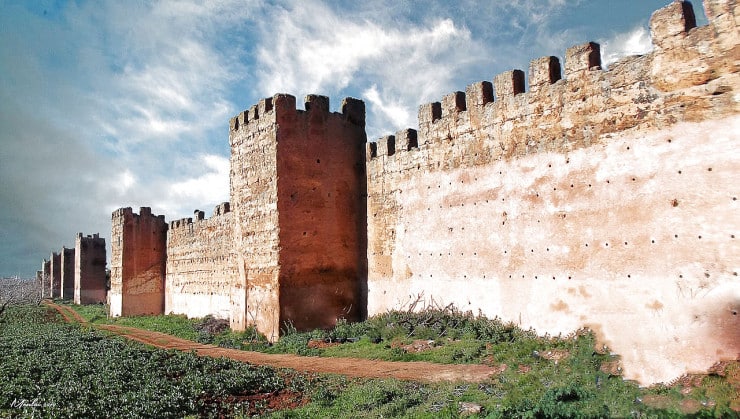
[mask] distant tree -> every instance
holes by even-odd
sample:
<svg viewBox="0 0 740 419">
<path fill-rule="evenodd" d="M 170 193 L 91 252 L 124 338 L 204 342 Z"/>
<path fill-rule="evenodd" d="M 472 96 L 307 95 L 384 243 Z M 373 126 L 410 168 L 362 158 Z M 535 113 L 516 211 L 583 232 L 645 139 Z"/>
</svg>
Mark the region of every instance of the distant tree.
<svg viewBox="0 0 740 419">
<path fill-rule="evenodd" d="M 41 284 L 34 279 L 28 279 L 16 277 L 4 278 L 0 279 L 0 318 L 3 316 L 8 307 L 19 304 L 40 304 L 41 300 Z"/>
</svg>

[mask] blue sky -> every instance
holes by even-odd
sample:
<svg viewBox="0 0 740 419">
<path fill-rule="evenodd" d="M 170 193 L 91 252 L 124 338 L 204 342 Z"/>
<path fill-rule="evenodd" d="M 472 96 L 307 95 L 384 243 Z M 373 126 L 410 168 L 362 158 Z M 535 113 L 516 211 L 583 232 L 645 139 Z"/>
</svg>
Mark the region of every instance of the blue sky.
<svg viewBox="0 0 740 419">
<path fill-rule="evenodd" d="M 562 57 L 567 47 L 589 41 L 600 42 L 605 63 L 626 55 L 644 53 L 651 49 L 647 24 L 650 14 L 671 0 L 593 0 L 445 1 L 365 0 L 361 2 L 307 0 L 297 1 L 222 0 L 202 1 L 85 1 L 0 1 L 0 275 L 32 276 L 52 250 L 73 246 L 75 232 L 100 233 L 109 243 L 111 211 L 119 207 L 151 206 L 155 214 L 165 214 L 168 221 L 188 216 L 198 207 L 210 215 L 215 204 L 228 200 L 228 119 L 273 93 L 291 93 L 300 100 L 309 93 L 329 95 L 333 111 L 347 95 L 366 100 L 369 140 L 405 127 L 416 127 L 417 106 L 512 68 L 526 69 L 530 60 L 547 54 Z M 700 4 L 694 4 L 699 25 L 706 23 Z"/>
</svg>

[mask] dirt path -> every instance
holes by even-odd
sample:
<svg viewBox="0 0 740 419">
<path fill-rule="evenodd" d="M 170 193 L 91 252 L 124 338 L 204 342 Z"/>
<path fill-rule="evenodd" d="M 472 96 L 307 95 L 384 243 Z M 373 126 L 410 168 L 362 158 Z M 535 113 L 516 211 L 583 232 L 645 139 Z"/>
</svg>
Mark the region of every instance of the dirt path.
<svg viewBox="0 0 740 419">
<path fill-rule="evenodd" d="M 95 324 L 91 326 L 143 343 L 160 348 L 196 352 L 199 356 L 224 357 L 252 364 L 292 369 L 307 372 L 338 374 L 353 377 L 376 378 L 389 378 L 425 382 L 455 382 L 459 381 L 472 382 L 480 382 L 499 371 L 486 365 L 439 364 L 424 362 L 396 362 L 372 360 L 356 358 L 308 357 L 286 354 L 271 354 L 222 348 L 211 345 L 202 344 L 161 333 L 136 328 L 113 325 L 99 325 Z M 57 310 L 67 322 L 87 323 L 87 321 L 71 308 L 46 301 L 45 304 Z"/>
</svg>

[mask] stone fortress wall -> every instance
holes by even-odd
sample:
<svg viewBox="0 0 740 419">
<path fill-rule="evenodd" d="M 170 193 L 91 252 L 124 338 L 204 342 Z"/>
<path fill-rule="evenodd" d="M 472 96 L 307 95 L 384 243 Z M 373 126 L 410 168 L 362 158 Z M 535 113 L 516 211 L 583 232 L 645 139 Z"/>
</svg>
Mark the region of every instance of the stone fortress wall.
<svg viewBox="0 0 740 419">
<path fill-rule="evenodd" d="M 72 300 L 77 304 L 105 303 L 107 299 L 106 252 L 105 240 L 97 234 L 85 236 L 81 233 L 77 233 L 75 241 L 75 248 L 62 247 L 61 253 L 52 252 L 49 260 L 44 259 L 41 264 L 41 270 L 37 271 L 37 278 L 40 284 L 42 298 L 58 298 L 68 300 Z"/>
<path fill-rule="evenodd" d="M 221 318 L 230 318 L 230 294 L 231 282 L 236 276 L 236 268 L 233 262 L 232 251 L 233 220 L 229 202 L 224 202 L 216 207 L 211 218 L 206 219 L 203 211 L 196 210 L 193 218 L 188 218 L 170 222 L 167 232 L 165 300 L 165 309 L 166 313 L 186 314 L 192 317 L 203 317 L 209 314 Z"/>
<path fill-rule="evenodd" d="M 585 325 L 595 330 L 604 343 L 621 355 L 627 377 L 643 382 L 666 381 L 688 370 L 705 370 L 721 357 L 736 358 L 740 353 L 740 288 L 737 276 L 740 264 L 738 201 L 740 178 L 740 117 L 738 113 L 738 13 L 735 1 L 705 1 L 709 26 L 696 28 L 692 5 L 676 1 L 653 15 L 650 24 L 655 51 L 644 56 L 628 57 L 602 70 L 598 44 L 590 43 L 567 49 L 563 76 L 556 56 L 533 60 L 529 70 L 529 91 L 525 91 L 523 71 L 516 70 L 497 75 L 492 82 L 480 82 L 419 108 L 419 131 L 405 130 L 367 145 L 368 203 L 368 311 L 370 315 L 402 307 L 419 297 L 498 317 L 553 335 L 566 334 Z"/>
<path fill-rule="evenodd" d="M 128 207 L 113 212 L 110 311 L 112 316 L 157 313 L 185 314 L 192 317 L 213 316 L 230 319 L 232 328 L 241 330 L 253 324 L 271 339 L 276 340 L 286 322 L 300 329 L 332 326 L 339 317 L 357 321 L 365 316 L 366 232 L 364 102 L 347 98 L 341 105 L 341 112 L 330 112 L 328 97 L 313 95 L 306 98 L 304 110 L 297 110 L 294 96 L 278 95 L 266 99 L 230 121 L 231 168 L 231 200 L 217 206 L 212 217 L 206 220 L 204 211 L 196 210 L 193 217 L 165 223 L 164 216 L 152 216 L 150 208 L 142 208 L 137 215 Z"/>
<path fill-rule="evenodd" d="M 545 57 L 531 62 L 527 91 L 523 71 L 511 70 L 419 108 L 419 131 L 408 129 L 366 144 L 364 103 L 346 98 L 339 113 L 330 113 L 327 97 L 308 95 L 304 110 L 296 110 L 295 97 L 280 94 L 263 100 L 230 120 L 231 171 L 229 211 L 222 203 L 209 220 L 198 210 L 193 218 L 167 223 L 143 207 L 139 216 L 127 208 L 114 211 L 112 233 L 111 314 L 176 313 L 228 317 L 234 330 L 253 324 L 273 340 L 287 322 L 301 329 L 331 326 L 337 318 L 358 319 L 422 299 L 503 318 L 542 333 L 567 334 L 586 325 L 595 331 L 603 343 L 621 355 L 626 377 L 647 383 L 670 380 L 685 372 L 705 370 L 718 360 L 740 356 L 740 289 L 737 277 L 740 261 L 738 202 L 740 120 L 738 22 L 740 15 L 735 0 L 705 0 L 708 26 L 697 27 L 690 2 L 674 2 L 654 14 L 650 23 L 655 51 L 644 56 L 628 57 L 602 70 L 598 44 L 590 43 L 567 49 L 562 69 L 558 57 Z"/>
</svg>

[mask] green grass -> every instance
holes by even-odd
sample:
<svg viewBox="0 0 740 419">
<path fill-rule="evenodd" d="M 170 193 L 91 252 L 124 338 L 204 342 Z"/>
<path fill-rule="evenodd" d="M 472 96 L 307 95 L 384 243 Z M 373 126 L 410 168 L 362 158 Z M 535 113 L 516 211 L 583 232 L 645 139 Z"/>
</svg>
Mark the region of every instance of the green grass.
<svg viewBox="0 0 740 419">
<path fill-rule="evenodd" d="M 296 410 L 276 412 L 273 417 L 283 418 L 342 417 L 457 417 L 461 402 L 474 402 L 482 407 L 484 417 L 738 417 L 737 413 L 729 409 L 730 403 L 740 398 L 740 389 L 731 385 L 725 377 L 709 376 L 689 392 L 682 393 L 679 387 L 656 386 L 646 389 L 602 370 L 603 364 L 617 361 L 603 346 L 598 351 L 595 336 L 585 329 L 566 337 L 539 336 L 531 330 L 523 330 L 514 325 L 450 309 L 423 311 L 419 313 L 388 312 L 359 323 L 340 322 L 334 329 L 299 332 L 287 325 L 282 338 L 272 346 L 254 331 L 210 333 L 203 331 L 208 319 L 186 319 L 181 316 L 147 316 L 108 320 L 102 306 L 72 307 L 94 322 L 109 322 L 165 332 L 186 338 L 230 347 L 268 352 L 333 357 L 352 357 L 396 361 L 424 361 L 440 363 L 485 363 L 503 371 L 480 385 L 463 383 L 430 385 L 389 380 L 362 380 L 337 377 L 313 377 L 306 386 L 311 403 Z M 307 346 L 310 340 L 343 341 L 349 338 L 360 338 L 356 341 L 320 349 Z M 404 349 L 405 345 L 428 340 L 435 342 L 433 348 L 418 352 Z M 740 375 L 738 363 L 730 373 Z M 556 362 L 552 353 L 563 355 Z"/>
<path fill-rule="evenodd" d="M 109 323 L 124 326 L 136 327 L 168 334 L 191 340 L 197 340 L 198 334 L 194 327 L 194 319 L 188 319 L 185 315 L 179 316 L 171 315 L 169 316 L 148 316 L 126 317 L 121 317 L 110 320 Z"/>
<path fill-rule="evenodd" d="M 174 315 L 138 316 L 109 318 L 107 312 L 107 307 L 101 304 L 85 305 L 77 305 L 66 303 L 67 306 L 75 310 L 90 323 L 99 324 L 112 324 L 140 328 L 168 334 L 190 340 L 197 340 L 198 336 L 198 332 L 195 328 L 200 319 L 189 319 L 183 315 Z"/>
<path fill-rule="evenodd" d="M 68 306 L 72 308 L 80 314 L 84 318 L 89 322 L 94 323 L 106 323 L 108 315 L 107 312 L 107 306 L 101 304 L 79 305 L 70 304 L 67 302 L 62 302 L 54 301 L 58 304 L 63 304 Z"/>
</svg>

